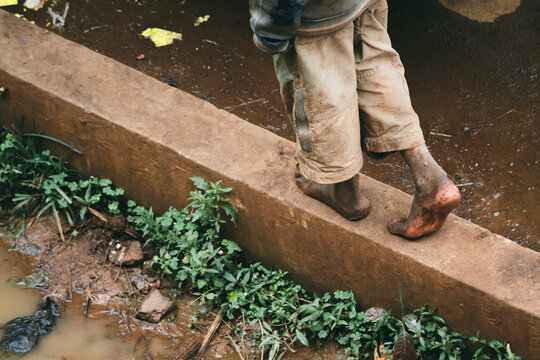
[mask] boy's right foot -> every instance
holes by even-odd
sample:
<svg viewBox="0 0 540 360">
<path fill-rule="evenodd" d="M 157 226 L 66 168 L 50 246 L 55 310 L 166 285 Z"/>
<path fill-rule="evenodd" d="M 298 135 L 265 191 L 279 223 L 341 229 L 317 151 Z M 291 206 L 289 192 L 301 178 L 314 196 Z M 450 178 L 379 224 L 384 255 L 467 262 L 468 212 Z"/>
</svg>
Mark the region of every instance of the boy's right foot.
<svg viewBox="0 0 540 360">
<path fill-rule="evenodd" d="M 343 182 L 332 184 L 319 184 L 306 179 L 297 168 L 295 179 L 297 185 L 305 194 L 322 202 L 329 206 L 347 219 L 353 221 L 365 218 L 369 213 L 371 208 L 369 201 L 359 189 L 359 176 L 358 174 L 350 179 Z"/>
</svg>

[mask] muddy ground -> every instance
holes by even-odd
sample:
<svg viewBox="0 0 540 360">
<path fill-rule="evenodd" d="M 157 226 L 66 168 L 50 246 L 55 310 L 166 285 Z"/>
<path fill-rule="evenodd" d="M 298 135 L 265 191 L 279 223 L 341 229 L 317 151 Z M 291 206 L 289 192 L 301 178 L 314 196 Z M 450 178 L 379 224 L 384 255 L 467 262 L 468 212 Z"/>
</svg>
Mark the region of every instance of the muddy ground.
<svg viewBox="0 0 540 360">
<path fill-rule="evenodd" d="M 120 267 L 112 264 L 110 255 L 118 242 L 122 244 L 133 240 L 133 232 L 123 234 L 108 228 L 99 219 L 93 219 L 79 228 L 80 234 L 75 237 L 66 236 L 64 241 L 60 238 L 55 219 L 51 216 L 36 220 L 27 228 L 26 237 L 16 240 L 8 234 L 5 225 L 0 218 L 0 302 L 0 325 L 14 318 L 32 314 L 41 298 L 48 296 L 62 303 L 62 314 L 57 321 L 56 329 L 41 339 L 36 347 L 24 358 L 30 360 L 54 359 L 73 360 L 103 360 L 108 359 L 129 360 L 174 359 L 186 342 L 195 340 L 202 342 L 219 309 L 207 309 L 193 323 L 191 317 L 199 306 L 195 297 L 178 288 L 176 284 L 152 273 L 147 265 Z M 257 349 L 249 337 L 237 336 L 232 329 L 237 322 L 223 322 L 201 359 L 240 359 L 232 343 L 233 338 L 245 359 L 253 359 L 258 357 Z M 148 279 L 150 287 L 155 286 L 175 300 L 177 307 L 172 313 L 156 324 L 138 320 L 135 315 L 149 288 L 139 291 L 131 280 L 140 273 Z M 329 343 L 322 348 L 314 350 L 301 347 L 283 358 L 292 360 L 309 359 L 317 360 L 336 359 L 337 345 Z M 18 284 L 23 277 L 36 272 L 48 275 L 48 286 L 45 290 L 25 289 Z M 147 259 L 152 258 L 151 249 L 146 249 L 144 254 Z M 2 358 L 17 360 L 18 356 L 11 357 L 1 353 Z M 248 325 L 245 331 L 253 331 Z"/>
<path fill-rule="evenodd" d="M 525 1 L 512 13 L 501 16 L 492 23 L 473 21 L 446 8 L 434 0 L 402 1 L 390 0 L 389 30 L 394 46 L 400 52 L 407 73 L 413 104 L 420 116 L 427 143 L 435 157 L 459 185 L 464 199 L 456 214 L 535 250 L 540 250 L 539 139 L 538 19 L 539 7 L 533 0 Z M 138 0 L 88 1 L 71 1 L 65 29 L 52 29 L 46 7 L 36 13 L 13 6 L 10 11 L 22 14 L 39 25 L 210 102 L 283 137 L 293 140 L 293 135 L 282 107 L 270 57 L 259 52 L 252 45 L 246 0 L 217 1 Z M 408 192 L 413 193 L 413 185 L 407 167 L 398 154 L 378 161 L 367 159 L 363 172 L 377 179 Z M 139 34 L 148 27 L 159 27 L 183 33 L 183 40 L 166 47 L 157 48 Z M 196 17 L 210 15 L 209 21 L 194 27 Z M 59 12 L 63 8 L 65 1 L 59 0 L 51 7 Z"/>
</svg>

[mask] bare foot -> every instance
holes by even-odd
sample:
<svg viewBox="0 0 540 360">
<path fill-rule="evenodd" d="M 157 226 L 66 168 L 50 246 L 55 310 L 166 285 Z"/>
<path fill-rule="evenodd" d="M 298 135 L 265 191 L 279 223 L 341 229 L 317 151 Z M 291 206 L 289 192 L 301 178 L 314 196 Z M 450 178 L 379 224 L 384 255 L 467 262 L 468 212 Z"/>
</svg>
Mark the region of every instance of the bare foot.
<svg viewBox="0 0 540 360">
<path fill-rule="evenodd" d="M 461 198 L 460 192 L 453 182 L 446 176 L 439 178 L 432 192 L 423 196 L 416 194 L 408 218 L 396 219 L 392 221 L 388 224 L 389 231 L 393 234 L 400 235 L 409 239 L 415 239 L 433 233 L 442 227 L 449 213 L 458 206 Z"/>
<path fill-rule="evenodd" d="M 352 221 L 359 220 L 366 217 L 370 211 L 370 202 L 360 190 L 358 185 L 359 175 L 356 175 L 352 178 L 343 182 L 332 184 L 319 184 L 306 179 L 297 168 L 295 179 L 297 185 L 305 194 L 322 202 L 329 206 L 347 219 Z"/>
</svg>

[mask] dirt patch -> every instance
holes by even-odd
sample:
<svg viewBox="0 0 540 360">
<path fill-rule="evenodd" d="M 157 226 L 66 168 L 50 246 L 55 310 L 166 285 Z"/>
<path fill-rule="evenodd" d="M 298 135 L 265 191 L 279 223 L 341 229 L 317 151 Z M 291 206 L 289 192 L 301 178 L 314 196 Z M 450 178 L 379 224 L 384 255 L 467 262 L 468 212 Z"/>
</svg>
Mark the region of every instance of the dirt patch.
<svg viewBox="0 0 540 360">
<path fill-rule="evenodd" d="M 108 259 L 111 249 L 117 244 L 133 241 L 133 236 L 127 233 L 121 234 L 106 228 L 102 222 L 96 219 L 85 222 L 79 229 L 80 233 L 75 237 L 67 236 L 65 243 L 59 238 L 56 222 L 53 217 L 43 217 L 33 222 L 27 229 L 26 237 L 15 241 L 0 222 L 0 250 L 14 273 L 18 275 L 13 280 L 38 270 L 49 275 L 48 288 L 40 293 L 41 297 L 49 296 L 61 302 L 63 309 L 61 318 L 70 318 L 70 340 L 75 343 L 74 337 L 78 336 L 87 342 L 98 334 L 112 340 L 102 340 L 96 351 L 91 344 L 85 344 L 91 348 L 84 358 L 90 360 L 108 358 L 129 359 L 174 359 L 192 343 L 200 344 L 218 312 L 215 308 L 199 314 L 199 318 L 192 323 L 192 316 L 196 308 L 191 305 L 196 299 L 178 289 L 176 284 L 152 274 L 146 265 L 123 267 L 113 265 Z M 159 286 L 162 292 L 167 294 L 176 302 L 177 309 L 157 324 L 138 320 L 135 315 L 146 294 L 155 286 Z M 205 352 L 204 359 L 240 359 L 231 341 L 236 335 L 232 329 L 236 322 L 222 324 Z M 38 352 L 37 358 L 44 354 L 57 357 L 70 353 L 70 345 L 63 343 L 65 336 L 49 336 L 31 353 Z M 332 343 L 316 350 L 303 348 L 294 353 L 287 354 L 284 359 L 336 359 L 337 346 Z M 238 340 L 238 344 L 243 344 L 241 351 L 251 359 L 257 357 L 257 349 L 251 339 Z M 148 286 L 138 287 L 134 279 L 141 275 L 148 279 Z M 66 326 L 60 324 L 58 331 L 64 333 Z M 100 324 L 96 327 L 86 326 L 87 322 Z M 24 249 L 34 248 L 32 256 Z M 6 245 L 15 251 L 7 254 Z M 15 312 L 12 317 L 24 315 Z M 152 253 L 145 250 L 147 257 Z M 67 356 L 66 360 L 76 358 Z M 35 308 L 34 303 L 29 308 Z"/>
</svg>

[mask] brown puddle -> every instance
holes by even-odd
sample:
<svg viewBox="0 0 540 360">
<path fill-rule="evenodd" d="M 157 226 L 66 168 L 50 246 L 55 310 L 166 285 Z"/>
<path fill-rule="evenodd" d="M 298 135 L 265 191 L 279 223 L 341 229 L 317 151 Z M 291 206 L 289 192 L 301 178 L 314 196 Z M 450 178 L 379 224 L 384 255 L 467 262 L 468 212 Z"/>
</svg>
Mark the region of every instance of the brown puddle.
<svg viewBox="0 0 540 360">
<path fill-rule="evenodd" d="M 40 338 L 35 348 L 23 358 L 30 360 L 60 359 L 65 360 L 144 360 L 173 359 L 184 341 L 191 338 L 202 339 L 215 316 L 215 311 L 203 313 L 190 329 L 189 325 L 194 309 L 190 304 L 195 301 L 194 297 L 174 290 L 175 284 L 162 285 L 162 291 L 167 291 L 175 300 L 178 309 L 156 325 L 138 320 L 133 316 L 144 295 L 132 293 L 125 277 L 140 272 L 139 267 L 121 269 L 108 263 L 102 264 L 107 250 L 101 245 L 109 236 L 98 228 L 91 228 L 82 232 L 78 237 L 62 242 L 56 232 L 56 222 L 51 218 L 44 218 L 35 221 L 27 230 L 27 239 L 22 238 L 15 242 L 0 222 L 0 326 L 17 317 L 32 315 L 41 299 L 49 295 L 61 302 L 61 316 L 57 318 L 55 330 Z M 236 337 L 231 331 L 234 321 L 229 324 L 223 322 L 204 355 L 203 359 L 239 360 L 229 337 Z M 336 359 L 337 346 L 333 343 L 329 343 L 318 349 L 298 348 L 295 353 L 289 353 L 283 358 L 292 360 L 309 359 Z M 44 290 L 32 289 L 17 285 L 21 278 L 41 270 L 49 275 L 49 287 Z M 247 337 L 244 343 L 248 359 L 259 358 L 257 349 Z M 0 353 L 1 359 L 20 359 L 18 355 L 8 355 Z"/>
<path fill-rule="evenodd" d="M 427 143 L 435 157 L 460 186 L 463 200 L 456 214 L 534 250 L 540 250 L 539 137 L 538 99 L 540 82 L 538 77 L 536 8 L 533 1 L 524 1 L 513 13 L 501 16 L 492 23 L 480 23 L 450 11 L 434 0 L 421 0 L 413 2 L 390 1 L 389 32 L 406 68 L 413 104 L 420 116 Z M 197 96 L 288 139 L 293 136 L 282 107 L 270 57 L 259 52 L 252 45 L 246 1 L 117 0 L 109 2 L 85 1 L 71 1 L 65 29 L 53 30 L 59 34 Z M 380 160 L 367 159 L 363 172 L 382 181 L 412 194 L 413 186 L 408 170 L 398 154 Z M 139 34 L 148 27 L 159 27 L 183 33 L 184 40 L 159 48 Z M 51 21 L 44 7 L 38 13 L 13 6 L 10 11 L 22 13 L 42 27 Z M 194 27 L 196 17 L 210 15 L 209 21 Z M 59 0 L 53 8 L 59 12 L 65 1 Z M 146 60 L 136 60 L 143 53 Z"/>
</svg>

